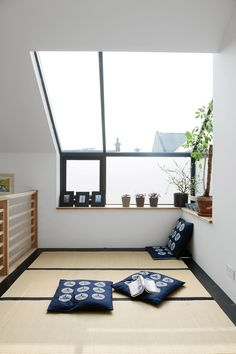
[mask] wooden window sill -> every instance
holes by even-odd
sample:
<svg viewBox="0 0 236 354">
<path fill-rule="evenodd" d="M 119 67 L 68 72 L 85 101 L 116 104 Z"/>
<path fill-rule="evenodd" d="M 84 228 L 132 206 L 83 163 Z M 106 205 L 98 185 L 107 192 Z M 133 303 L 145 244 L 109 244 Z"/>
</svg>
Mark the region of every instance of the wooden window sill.
<svg viewBox="0 0 236 354">
<path fill-rule="evenodd" d="M 138 207 L 135 205 L 130 205 L 130 207 L 124 207 L 121 205 L 107 205 L 103 207 L 90 207 L 92 206 L 86 207 L 58 207 L 55 209 L 60 210 L 104 210 L 179 210 L 182 208 L 176 207 L 175 207 L 172 205 L 159 205 L 156 207 L 151 207 L 148 205 L 143 206 L 145 207 Z"/>
<path fill-rule="evenodd" d="M 206 217 L 200 216 L 197 214 L 198 213 L 188 208 L 182 208 L 182 211 L 194 216 L 201 220 L 202 220 L 210 224 L 212 224 L 212 217 Z"/>
</svg>

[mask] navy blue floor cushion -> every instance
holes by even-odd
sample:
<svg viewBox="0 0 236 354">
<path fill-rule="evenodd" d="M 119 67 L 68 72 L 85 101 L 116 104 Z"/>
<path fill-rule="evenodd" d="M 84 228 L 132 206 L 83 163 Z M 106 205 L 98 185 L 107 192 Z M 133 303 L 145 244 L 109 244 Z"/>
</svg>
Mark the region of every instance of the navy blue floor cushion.
<svg viewBox="0 0 236 354">
<path fill-rule="evenodd" d="M 59 285 L 53 298 L 51 302 L 48 307 L 48 312 L 60 312 L 83 311 L 96 311 L 113 310 L 112 297 L 112 281 L 85 280 L 68 280 L 62 279 L 59 281 Z"/>
<path fill-rule="evenodd" d="M 153 304 L 158 304 L 162 301 L 172 292 L 184 284 L 184 282 L 180 280 L 170 277 L 160 273 L 156 273 L 148 271 L 140 271 L 137 273 L 133 274 L 117 283 L 113 283 L 113 288 L 117 291 L 128 296 L 131 296 L 128 284 L 133 281 L 136 280 L 139 275 L 141 275 L 145 278 L 148 278 L 154 280 L 158 290 L 158 292 L 153 293 L 149 293 L 145 291 L 140 295 L 132 298 L 134 300 L 142 301 Z"/>
<path fill-rule="evenodd" d="M 168 247 L 156 246 L 149 246 L 151 247 L 146 247 L 146 249 L 152 257 L 154 259 L 176 259 L 176 258 L 173 254 Z"/>
<path fill-rule="evenodd" d="M 179 218 L 175 226 L 170 233 L 166 247 L 168 247 L 173 254 L 173 255 L 177 257 L 182 256 L 180 255 L 184 253 L 186 247 L 192 236 L 193 230 L 193 223 L 188 222 L 183 219 L 184 218 Z"/>
<path fill-rule="evenodd" d="M 181 254 L 179 257 L 174 256 L 173 254 L 168 247 L 156 246 L 149 246 L 151 247 L 146 247 L 146 249 L 151 256 L 154 260 L 167 259 L 177 259 L 175 258 L 187 259 L 192 258 L 192 256 L 190 252 L 185 249 Z"/>
<path fill-rule="evenodd" d="M 183 218 L 179 218 L 176 223 L 175 227 L 171 231 L 168 237 L 167 244 L 166 246 L 152 246 L 146 247 L 146 249 L 152 257 L 154 259 L 166 259 L 179 258 L 177 257 L 184 258 L 190 258 L 191 254 L 185 249 L 192 236 L 193 230 L 193 223 L 187 222 Z"/>
</svg>

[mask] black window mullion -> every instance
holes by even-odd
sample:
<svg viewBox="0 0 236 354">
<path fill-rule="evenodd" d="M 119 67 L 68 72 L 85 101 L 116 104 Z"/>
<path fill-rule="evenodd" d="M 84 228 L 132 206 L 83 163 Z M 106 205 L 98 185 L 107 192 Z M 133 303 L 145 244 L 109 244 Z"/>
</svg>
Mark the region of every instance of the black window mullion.
<svg viewBox="0 0 236 354">
<path fill-rule="evenodd" d="M 101 116 L 102 130 L 103 148 L 103 153 L 107 152 L 106 151 L 106 142 L 105 123 L 105 113 L 104 94 L 104 85 L 103 66 L 103 53 L 101 52 L 98 53 L 99 64 L 99 68 L 100 84 L 100 93 L 101 111 Z"/>
<path fill-rule="evenodd" d="M 60 193 L 64 193 L 62 192 L 66 191 L 66 162 L 67 160 L 63 154 L 61 154 L 60 159 Z"/>
<path fill-rule="evenodd" d="M 42 70 L 40 65 L 40 61 L 37 52 L 34 52 L 34 56 L 39 76 L 41 83 L 41 85 L 45 99 L 47 108 L 52 126 L 55 138 L 58 148 L 60 154 L 60 156 L 62 152 L 60 143 L 56 128 L 52 112 L 46 88 L 45 83 L 43 76 Z"/>
<path fill-rule="evenodd" d="M 103 145 L 103 153 L 101 154 L 100 165 L 100 191 L 103 191 L 105 195 L 105 199 L 106 197 L 106 140 L 105 119 L 105 105 L 104 100 L 105 102 L 104 95 L 104 85 L 103 64 L 103 54 L 104 53 L 100 52 L 98 53 L 99 65 L 100 85 L 100 92 L 101 112 L 102 133 Z"/>
</svg>

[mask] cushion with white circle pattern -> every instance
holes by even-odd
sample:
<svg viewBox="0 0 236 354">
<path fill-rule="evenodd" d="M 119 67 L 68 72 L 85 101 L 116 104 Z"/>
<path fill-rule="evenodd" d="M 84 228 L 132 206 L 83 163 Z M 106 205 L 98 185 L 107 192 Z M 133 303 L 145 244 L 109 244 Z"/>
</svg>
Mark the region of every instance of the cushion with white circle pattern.
<svg viewBox="0 0 236 354">
<path fill-rule="evenodd" d="M 129 288 L 128 284 L 137 279 L 138 276 L 141 275 L 145 278 L 148 278 L 154 280 L 158 290 L 158 292 L 149 293 L 145 291 L 141 294 L 135 297 L 132 297 L 133 300 L 137 300 L 142 301 L 153 304 L 158 304 L 162 301 L 172 292 L 184 284 L 184 282 L 180 280 L 171 277 L 160 273 L 156 273 L 149 271 L 140 271 L 135 273 L 124 279 L 112 285 L 115 290 L 121 293 L 131 297 Z"/>
<path fill-rule="evenodd" d="M 59 285 L 53 298 L 51 302 L 48 307 L 48 312 L 60 312 L 83 311 L 96 311 L 111 310 L 113 309 L 112 298 L 112 281 L 85 280 L 68 280 L 62 279 L 59 281 Z"/>
<path fill-rule="evenodd" d="M 150 247 L 146 247 L 147 252 L 151 255 L 152 259 L 156 260 L 165 259 L 177 259 L 175 258 L 187 259 L 192 258 L 192 257 L 191 253 L 187 250 L 185 249 L 181 254 L 179 257 L 174 256 L 170 249 L 168 247 L 158 246 L 148 246 Z"/>
<path fill-rule="evenodd" d="M 148 246 L 150 247 L 146 247 L 146 249 L 153 259 L 176 259 L 176 258 L 168 247 L 158 246 Z"/>
<path fill-rule="evenodd" d="M 192 236 L 193 230 L 193 223 L 185 221 L 183 218 L 179 218 L 175 226 L 171 231 L 169 235 L 168 241 L 166 247 L 168 247 L 175 257 L 180 257 L 185 251 L 185 249 Z"/>
</svg>

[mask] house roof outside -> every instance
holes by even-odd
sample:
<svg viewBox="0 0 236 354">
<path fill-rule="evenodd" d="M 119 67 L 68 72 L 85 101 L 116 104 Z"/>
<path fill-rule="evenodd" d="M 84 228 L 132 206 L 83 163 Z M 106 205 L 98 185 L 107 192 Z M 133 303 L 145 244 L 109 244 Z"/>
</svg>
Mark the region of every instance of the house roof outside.
<svg viewBox="0 0 236 354">
<path fill-rule="evenodd" d="M 153 152 L 173 152 L 180 151 L 180 150 L 182 146 L 185 142 L 186 141 L 186 137 L 184 133 L 162 133 L 158 131 L 157 131 L 155 135 L 152 151 Z"/>
</svg>

